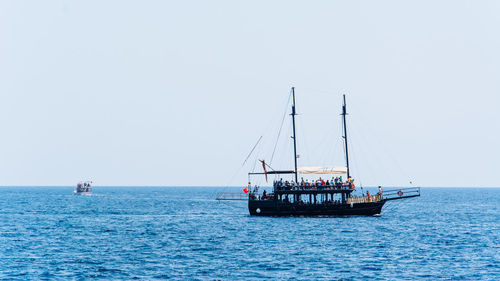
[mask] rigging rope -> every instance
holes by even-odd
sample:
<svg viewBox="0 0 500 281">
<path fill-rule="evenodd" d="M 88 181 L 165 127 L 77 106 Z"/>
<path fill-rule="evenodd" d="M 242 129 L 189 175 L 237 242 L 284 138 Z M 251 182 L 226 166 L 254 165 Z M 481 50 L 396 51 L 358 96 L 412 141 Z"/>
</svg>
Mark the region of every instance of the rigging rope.
<svg viewBox="0 0 500 281">
<path fill-rule="evenodd" d="M 243 166 L 244 166 L 248 159 L 251 155 L 261 140 L 262 138 L 262 137 L 261 135 L 257 142 L 252 149 L 244 161 L 242 165 Z"/>
<path fill-rule="evenodd" d="M 352 140 L 353 138 L 351 137 L 351 153 L 353 161 L 353 163 L 356 168 L 356 172 L 359 177 L 358 179 L 359 184 L 361 187 L 363 186 L 361 178 L 362 178 L 360 166 L 359 167 L 357 159 L 356 155 L 358 155 L 354 152 L 357 152 L 353 149 L 352 148 L 354 146 L 354 142 Z M 352 136 L 353 134 L 350 135 Z"/>
<path fill-rule="evenodd" d="M 274 160 L 274 155 L 277 147 L 278 141 L 279 140 L 282 129 L 286 115 L 289 103 L 290 103 L 291 95 L 292 97 L 292 92 L 290 91 L 289 97 L 286 105 L 284 115 L 283 114 L 282 120 L 279 131 L 278 132 L 277 138 L 274 147 L 273 152 L 270 159 L 269 164 L 272 164 L 273 158 Z"/>
</svg>

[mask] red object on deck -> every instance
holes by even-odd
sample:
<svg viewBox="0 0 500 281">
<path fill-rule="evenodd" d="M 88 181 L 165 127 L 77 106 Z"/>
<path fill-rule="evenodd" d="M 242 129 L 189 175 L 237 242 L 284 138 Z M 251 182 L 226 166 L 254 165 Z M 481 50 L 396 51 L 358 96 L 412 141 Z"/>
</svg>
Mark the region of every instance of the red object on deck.
<svg viewBox="0 0 500 281">
<path fill-rule="evenodd" d="M 249 191 L 248 187 L 245 187 L 243 190 L 246 195 Z"/>
</svg>

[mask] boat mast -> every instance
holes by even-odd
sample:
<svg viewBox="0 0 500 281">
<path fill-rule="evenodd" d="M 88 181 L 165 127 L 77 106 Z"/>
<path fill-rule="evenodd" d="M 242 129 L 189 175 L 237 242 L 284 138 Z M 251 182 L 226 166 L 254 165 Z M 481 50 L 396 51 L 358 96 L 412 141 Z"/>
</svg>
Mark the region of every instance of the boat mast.
<svg viewBox="0 0 500 281">
<path fill-rule="evenodd" d="M 349 181 L 350 175 L 349 165 L 348 150 L 347 131 L 346 124 L 346 114 L 347 116 L 346 107 L 346 98 L 344 93 L 343 98 L 343 103 L 342 110 L 343 122 L 344 136 L 343 136 L 345 144 L 345 154 L 346 160 L 347 174 L 347 178 Z"/>
<path fill-rule="evenodd" d="M 296 116 L 295 107 L 295 96 L 294 87 L 292 87 L 292 94 L 293 98 L 292 109 L 291 117 L 292 115 L 293 132 L 293 136 L 292 136 L 294 143 L 294 161 L 295 167 L 294 171 L 295 177 L 295 183 L 298 183 L 297 164 L 297 157 L 296 142 L 296 138 L 295 119 L 295 114 Z"/>
</svg>

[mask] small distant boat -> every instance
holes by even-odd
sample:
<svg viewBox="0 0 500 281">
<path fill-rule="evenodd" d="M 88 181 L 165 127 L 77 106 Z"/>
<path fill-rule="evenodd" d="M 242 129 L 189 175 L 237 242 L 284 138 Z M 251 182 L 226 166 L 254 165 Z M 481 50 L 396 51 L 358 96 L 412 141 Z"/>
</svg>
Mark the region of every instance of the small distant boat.
<svg viewBox="0 0 500 281">
<path fill-rule="evenodd" d="M 92 193 L 92 186 L 93 182 L 91 181 L 80 181 L 76 186 L 75 191 L 74 189 L 74 194 L 89 195 Z"/>
</svg>

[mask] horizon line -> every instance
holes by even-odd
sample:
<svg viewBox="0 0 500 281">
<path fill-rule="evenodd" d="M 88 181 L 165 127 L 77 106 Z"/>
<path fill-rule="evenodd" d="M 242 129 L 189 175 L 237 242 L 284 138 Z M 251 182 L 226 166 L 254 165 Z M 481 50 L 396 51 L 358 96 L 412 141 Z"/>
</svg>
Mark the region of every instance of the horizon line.
<svg viewBox="0 0 500 281">
<path fill-rule="evenodd" d="M 215 187 L 224 188 L 232 188 L 243 187 L 239 185 L 226 186 L 228 185 L 93 185 L 93 187 L 168 187 L 206 187 L 211 188 Z M 405 186 L 401 185 L 401 186 L 388 185 L 383 187 L 390 187 L 388 188 L 397 187 L 406 188 L 410 187 L 429 188 L 500 188 L 500 186 Z M 0 189 L 2 187 L 74 187 L 74 185 L 0 185 Z M 365 186 L 365 188 L 379 187 L 375 185 L 373 186 Z M 259 186 L 260 188 L 271 187 L 273 186 Z"/>
</svg>

